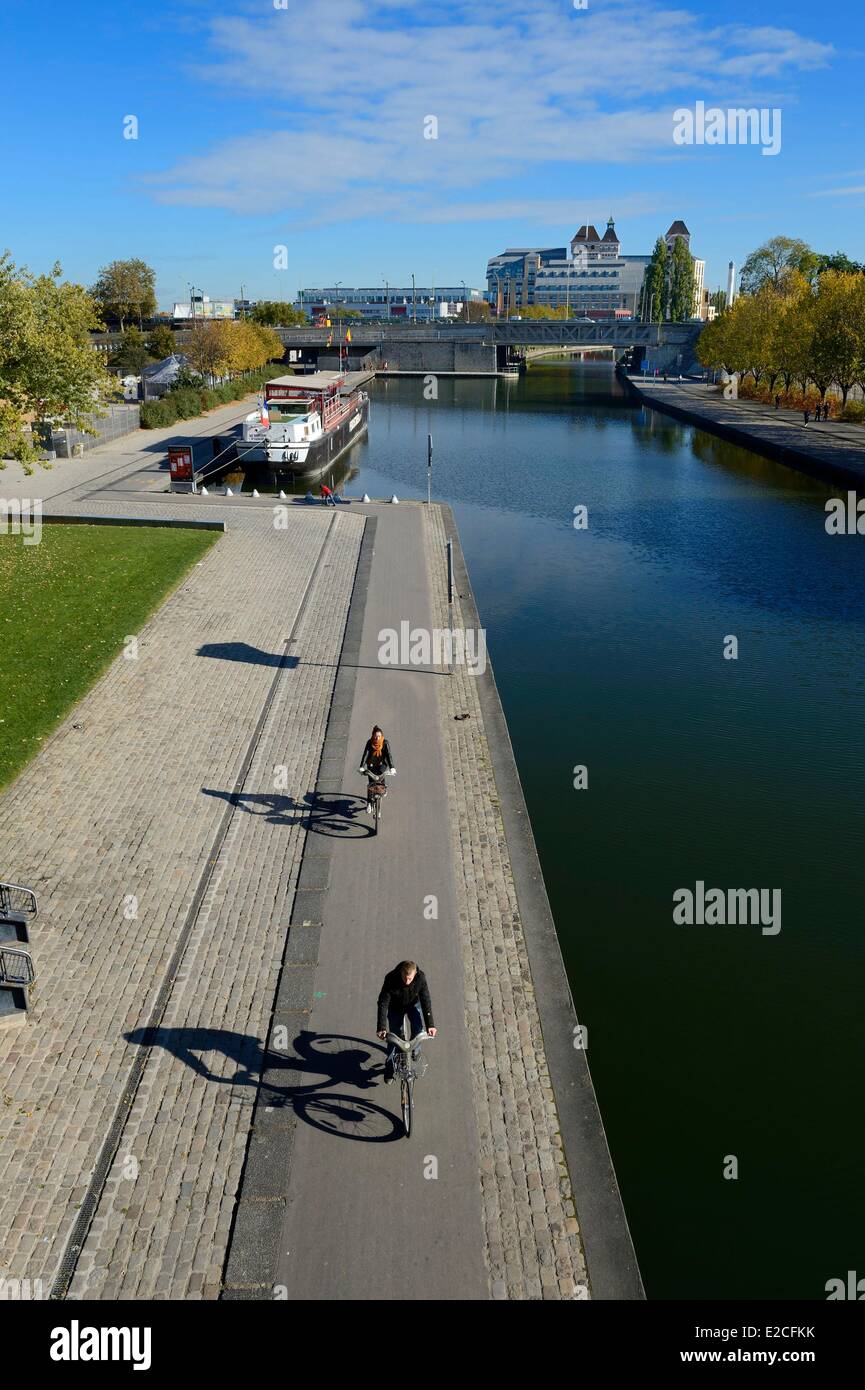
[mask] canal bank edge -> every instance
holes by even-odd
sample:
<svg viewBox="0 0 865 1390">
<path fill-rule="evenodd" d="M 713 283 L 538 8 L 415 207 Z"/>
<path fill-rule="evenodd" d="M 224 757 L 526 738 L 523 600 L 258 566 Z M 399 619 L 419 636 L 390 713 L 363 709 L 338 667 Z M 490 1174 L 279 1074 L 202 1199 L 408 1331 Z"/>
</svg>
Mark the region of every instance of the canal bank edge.
<svg viewBox="0 0 865 1390">
<path fill-rule="evenodd" d="M 469 677 L 476 685 L 483 733 L 486 738 L 532 981 L 563 1148 L 575 1204 L 592 1298 L 606 1300 L 644 1300 L 645 1293 L 584 1049 L 576 1046 L 577 1018 L 506 721 L 489 658 L 482 673 Z M 465 631 L 482 629 L 452 509 L 444 503 L 437 504 L 446 538 L 453 543 L 455 593 Z"/>
<path fill-rule="evenodd" d="M 659 411 L 741 447 L 829 484 L 838 483 L 854 488 L 861 488 L 865 482 L 865 449 L 861 459 L 854 457 L 855 449 L 824 439 L 814 441 L 820 453 L 780 443 L 755 430 L 746 423 L 736 424 L 720 419 L 708 410 L 703 411 L 690 402 L 688 406 L 677 404 L 660 391 L 654 392 L 620 369 L 617 374 L 628 391 L 640 404 Z M 705 405 L 735 411 L 735 403 L 726 403 L 716 396 Z M 834 459 L 829 452 L 836 448 L 840 457 Z"/>
</svg>

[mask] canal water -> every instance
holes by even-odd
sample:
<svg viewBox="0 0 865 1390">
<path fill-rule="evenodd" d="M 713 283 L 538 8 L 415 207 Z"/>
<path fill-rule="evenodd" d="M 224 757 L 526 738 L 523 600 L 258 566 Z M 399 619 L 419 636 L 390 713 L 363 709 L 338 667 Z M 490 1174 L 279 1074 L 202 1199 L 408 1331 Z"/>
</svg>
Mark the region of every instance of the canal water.
<svg viewBox="0 0 865 1390">
<path fill-rule="evenodd" d="M 862 538 L 826 536 L 824 504 L 834 490 L 628 401 L 609 367 L 562 361 L 535 365 L 519 381 L 439 380 L 437 400 L 426 400 L 421 379 L 382 380 L 373 385 L 369 437 L 352 451 L 352 494 L 426 497 L 426 433 L 434 435 L 433 494 L 453 504 L 511 734 L 603 1117 L 649 1298 L 824 1299 L 826 1280 L 865 1270 L 862 1187 L 865 1074 L 861 1003 L 865 981 L 865 614 Z M 673 918 L 673 894 L 700 881 L 709 889 L 780 889 L 780 925 L 678 925 Z M 587 507 L 587 528 L 572 525 L 576 506 Z M 576 767 L 587 768 L 588 788 L 574 789 Z M 731 636 L 738 641 L 738 659 L 723 658 Z"/>
</svg>

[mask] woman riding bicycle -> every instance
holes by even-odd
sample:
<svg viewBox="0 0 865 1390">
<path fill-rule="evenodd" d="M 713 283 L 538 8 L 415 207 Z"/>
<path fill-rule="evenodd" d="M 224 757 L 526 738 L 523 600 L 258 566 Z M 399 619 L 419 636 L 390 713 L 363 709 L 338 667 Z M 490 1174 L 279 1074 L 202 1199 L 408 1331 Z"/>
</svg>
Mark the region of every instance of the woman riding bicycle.
<svg viewBox="0 0 865 1390">
<path fill-rule="evenodd" d="M 368 780 L 367 812 L 372 815 L 373 807 L 370 784 L 381 781 L 387 773 L 396 773 L 388 743 L 380 727 L 376 725 L 364 748 L 359 768 L 359 773 L 366 773 Z M 387 795 L 385 789 L 382 795 Z"/>
</svg>

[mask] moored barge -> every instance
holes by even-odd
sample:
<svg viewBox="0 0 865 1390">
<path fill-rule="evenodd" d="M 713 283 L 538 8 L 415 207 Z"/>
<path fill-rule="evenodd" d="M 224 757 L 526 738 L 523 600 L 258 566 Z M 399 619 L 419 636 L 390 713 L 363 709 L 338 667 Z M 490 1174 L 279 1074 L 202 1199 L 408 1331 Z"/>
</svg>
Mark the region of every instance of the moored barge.
<svg viewBox="0 0 865 1390">
<path fill-rule="evenodd" d="M 275 378 L 265 384 L 262 405 L 244 419 L 240 451 L 244 458 L 265 462 L 275 476 L 314 478 L 325 472 L 368 428 L 369 396 L 357 383 L 362 373 L 318 372 L 304 376 L 288 375 Z"/>
</svg>

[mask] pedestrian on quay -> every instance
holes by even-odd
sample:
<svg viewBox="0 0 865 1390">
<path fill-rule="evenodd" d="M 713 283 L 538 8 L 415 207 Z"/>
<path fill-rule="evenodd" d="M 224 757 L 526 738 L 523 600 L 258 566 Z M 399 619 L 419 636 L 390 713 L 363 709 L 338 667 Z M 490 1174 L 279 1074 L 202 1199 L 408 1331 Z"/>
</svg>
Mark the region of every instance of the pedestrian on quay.
<svg viewBox="0 0 865 1390">
<path fill-rule="evenodd" d="M 810 412 L 807 408 L 803 410 L 804 422 L 806 426 L 809 422 L 810 416 Z"/>
<path fill-rule="evenodd" d="M 781 398 L 780 394 L 776 394 L 774 399 L 775 409 L 778 410 L 781 402 Z"/>
</svg>

